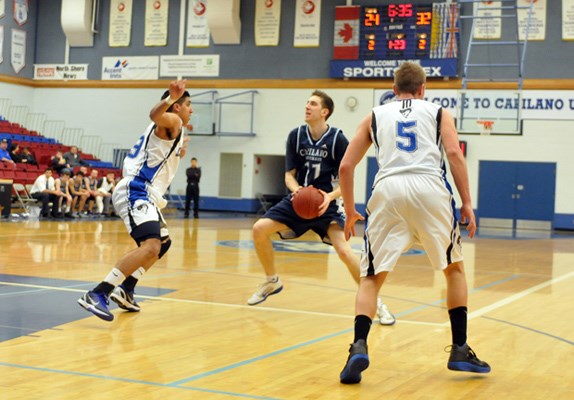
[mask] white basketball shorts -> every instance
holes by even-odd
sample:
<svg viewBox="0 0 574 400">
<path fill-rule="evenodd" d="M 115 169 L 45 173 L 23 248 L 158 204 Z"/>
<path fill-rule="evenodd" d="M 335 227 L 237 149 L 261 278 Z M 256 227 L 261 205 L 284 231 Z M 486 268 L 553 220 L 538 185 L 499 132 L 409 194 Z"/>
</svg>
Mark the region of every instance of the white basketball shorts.
<svg viewBox="0 0 574 400">
<path fill-rule="evenodd" d="M 127 229 L 130 234 L 138 244 L 142 241 L 152 237 L 160 239 L 169 236 L 166 223 L 161 212 L 150 198 L 144 186 L 134 184 L 132 180 L 123 178 L 116 186 L 112 195 L 112 199 L 115 210 L 122 219 Z"/>
<path fill-rule="evenodd" d="M 387 177 L 378 182 L 367 205 L 367 222 L 364 245 L 361 260 L 361 276 L 370 276 L 385 271 L 392 271 L 401 254 L 418 242 L 422 245 L 435 269 L 442 270 L 452 263 L 462 260 L 461 240 L 458 222 L 455 216 L 453 197 L 445 179 L 430 175 L 401 174 Z"/>
</svg>

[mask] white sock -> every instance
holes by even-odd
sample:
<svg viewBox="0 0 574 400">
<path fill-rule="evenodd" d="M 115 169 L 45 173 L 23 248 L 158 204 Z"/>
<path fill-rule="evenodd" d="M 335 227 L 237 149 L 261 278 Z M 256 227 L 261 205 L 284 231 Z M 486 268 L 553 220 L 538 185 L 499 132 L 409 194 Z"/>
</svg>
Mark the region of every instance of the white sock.
<svg viewBox="0 0 574 400">
<path fill-rule="evenodd" d="M 106 282 L 111 284 L 115 287 L 122 283 L 125 279 L 126 278 L 124 274 L 118 269 L 117 268 L 113 268 L 104 280 Z"/>
<path fill-rule="evenodd" d="M 131 276 L 135 278 L 137 280 L 139 280 L 143 275 L 146 271 L 144 267 L 140 267 L 135 271 L 133 272 Z"/>
<path fill-rule="evenodd" d="M 276 283 L 278 280 L 278 276 L 277 274 L 273 274 L 275 275 L 269 276 L 266 277 L 268 282 Z"/>
</svg>

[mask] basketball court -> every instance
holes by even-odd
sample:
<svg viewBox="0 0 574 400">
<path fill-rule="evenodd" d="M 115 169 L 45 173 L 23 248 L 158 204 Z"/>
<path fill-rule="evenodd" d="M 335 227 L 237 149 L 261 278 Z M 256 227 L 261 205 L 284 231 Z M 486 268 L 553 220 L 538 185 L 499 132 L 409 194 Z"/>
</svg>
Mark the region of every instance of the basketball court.
<svg viewBox="0 0 574 400">
<path fill-rule="evenodd" d="M 537 231 L 484 230 L 474 240 L 464 239 L 465 262 L 469 287 L 469 342 L 480 358 L 492 365 L 492 373 L 481 375 L 448 371 L 445 347 L 451 342 L 444 277 L 431 269 L 425 253 L 415 250 L 404 255 L 380 293 L 398 320 L 391 328 L 373 324 L 369 338 L 370 365 L 359 385 L 340 385 L 339 378 L 352 338 L 355 284 L 335 253 L 310 233 L 297 241 L 276 242 L 276 261 L 285 290 L 257 306 L 246 306 L 246 301 L 263 277 L 251 240 L 252 216 L 211 214 L 197 220 L 167 219 L 174 246 L 142 279 L 135 296 L 143 311 L 130 314 L 114 308 L 115 321 L 107 323 L 82 310 L 75 301 L 104 277 L 119 256 L 133 247 L 121 220 L 1 222 L 0 293 L 0 390 L 2 399 L 136 398 L 141 399 L 456 399 L 460 398 L 573 399 L 574 348 L 573 295 L 574 234 Z M 353 247 L 360 250 L 361 238 L 352 238 Z"/>
</svg>

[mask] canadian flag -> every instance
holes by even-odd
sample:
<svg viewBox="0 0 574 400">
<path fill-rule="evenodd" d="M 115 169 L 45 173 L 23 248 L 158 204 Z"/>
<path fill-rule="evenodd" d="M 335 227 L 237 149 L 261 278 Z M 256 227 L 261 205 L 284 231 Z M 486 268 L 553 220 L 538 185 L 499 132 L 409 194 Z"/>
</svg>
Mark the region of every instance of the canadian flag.
<svg viewBox="0 0 574 400">
<path fill-rule="evenodd" d="M 333 58 L 336 60 L 349 59 L 358 59 L 359 55 L 359 48 L 360 6 L 337 6 L 335 12 L 334 37 L 334 54 Z"/>
</svg>

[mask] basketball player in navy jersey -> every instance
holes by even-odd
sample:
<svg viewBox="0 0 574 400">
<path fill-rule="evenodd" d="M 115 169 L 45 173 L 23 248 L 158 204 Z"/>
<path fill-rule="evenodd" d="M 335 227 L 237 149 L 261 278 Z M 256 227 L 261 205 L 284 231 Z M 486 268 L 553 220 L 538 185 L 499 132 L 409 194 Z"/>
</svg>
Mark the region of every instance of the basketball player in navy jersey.
<svg viewBox="0 0 574 400">
<path fill-rule="evenodd" d="M 450 113 L 439 106 L 424 100 L 425 71 L 416 63 L 405 62 L 395 72 L 393 89 L 397 96 L 396 101 L 376 107 L 360 123 L 340 166 L 341 188 L 347 215 L 345 235 L 348 239 L 354 232 L 354 223 L 364 218 L 355 209 L 353 190 L 354 169 L 371 145 L 375 146 L 379 168 L 367 207 L 369 217 L 361 263 L 361 278 L 356 299 L 355 336 L 346 365 L 339 376 L 342 383 L 358 383 L 361 379 L 361 373 L 369 364 L 366 340 L 376 308 L 376 298 L 388 272 L 392 271 L 401 253 L 417 242 L 422 244 L 434 268 L 443 271 L 447 282 L 447 305 L 452 329 L 452 345 L 447 367 L 452 370 L 485 373 L 490 372 L 490 365 L 478 359 L 467 343 L 467 287 L 463 264 L 459 226 L 454 211 L 454 201 L 451 188 L 447 181 L 443 150 L 447 157 L 454 180 L 462 201 L 461 220 L 466 223 L 470 239 L 474 236 L 476 228 L 470 193 L 466 163 L 461 151 L 453 118 Z"/>
<path fill-rule="evenodd" d="M 341 130 L 326 123 L 334 109 L 333 100 L 324 92 L 317 90 L 308 99 L 305 110 L 305 124 L 290 131 L 287 141 L 285 184 L 292 194 L 284 198 L 255 223 L 253 230 L 253 236 L 255 248 L 266 275 L 266 280 L 248 300 L 248 305 L 255 305 L 265 301 L 268 296 L 279 293 L 283 288 L 275 267 L 271 236 L 277 232 L 282 239 L 292 239 L 300 236 L 309 230 L 316 232 L 324 243 L 333 245 L 339 257 L 345 264 L 357 283 L 359 282 L 359 257 L 355 254 L 344 236 L 345 217 L 342 209 L 338 203 L 341 193 L 339 187 L 334 183 L 338 177 L 339 164 L 348 146 L 348 141 Z M 291 201 L 301 187 L 313 186 L 321 191 L 324 197 L 318 217 L 311 220 L 302 219 L 294 211 Z M 393 325 L 396 320 L 383 302 L 379 300 L 379 320 L 382 325 Z"/>
<path fill-rule="evenodd" d="M 78 301 L 81 306 L 103 320 L 110 321 L 115 317 L 107 307 L 109 297 L 122 309 L 133 312 L 140 312 L 140 307 L 134 299 L 134 288 L 141 276 L 160 258 L 167 252 L 171 244 L 165 221 L 160 210 L 166 206 L 167 202 L 163 196 L 175 175 L 181 158 L 185 155 L 186 150 L 182 130 L 188 123 L 192 110 L 189 92 L 185 91 L 186 80 L 170 82 L 169 88 L 150 112 L 151 123 L 124 160 L 123 179 L 117 184 L 112 197 L 114 209 L 123 220 L 128 231 L 139 247 L 124 255 L 101 283 L 83 295 Z"/>
</svg>

